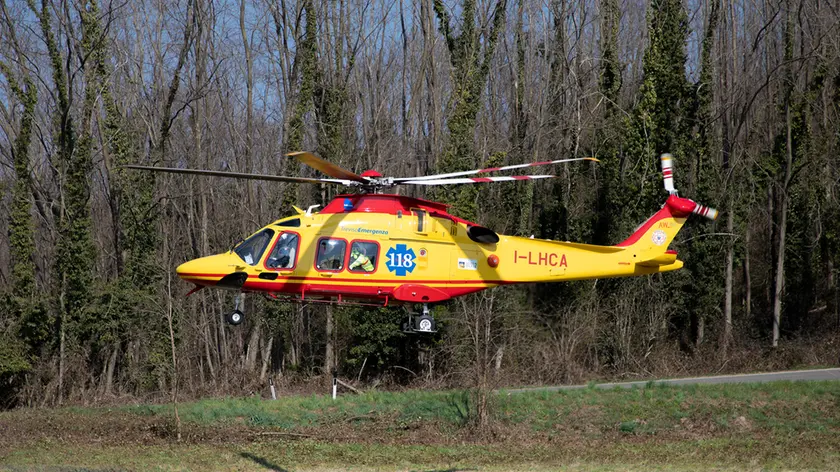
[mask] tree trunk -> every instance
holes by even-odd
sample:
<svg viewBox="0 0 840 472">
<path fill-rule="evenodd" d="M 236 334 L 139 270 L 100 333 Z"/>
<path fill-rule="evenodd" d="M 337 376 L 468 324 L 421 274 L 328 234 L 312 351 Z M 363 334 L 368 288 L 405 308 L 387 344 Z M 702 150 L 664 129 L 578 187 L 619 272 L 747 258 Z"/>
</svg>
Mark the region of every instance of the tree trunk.
<svg viewBox="0 0 840 472">
<path fill-rule="evenodd" d="M 245 365 L 245 370 L 248 372 L 254 372 L 256 368 L 257 359 L 259 352 L 261 337 L 261 325 L 259 321 L 256 321 L 254 327 L 251 331 L 247 347 Z"/>
<path fill-rule="evenodd" d="M 212 341 L 208 319 L 204 316 L 203 321 L 204 344 L 205 356 L 207 364 L 211 379 L 215 382 L 216 376 L 213 359 L 210 348 Z M 202 314 L 206 315 L 206 311 Z"/>
<path fill-rule="evenodd" d="M 329 305 L 326 309 L 326 327 L 325 340 L 326 346 L 324 364 L 324 375 L 330 375 L 335 366 L 334 361 L 334 323 L 333 308 Z"/>
<path fill-rule="evenodd" d="M 65 365 L 66 359 L 66 317 L 64 305 L 64 292 L 63 289 L 59 296 L 60 300 L 59 329 L 60 333 L 59 334 L 59 363 L 58 386 L 58 405 L 62 405 L 63 401 Z"/>
<path fill-rule="evenodd" d="M 271 356 L 274 338 L 273 336 L 270 336 L 267 343 L 264 348 L 262 352 L 262 365 L 260 373 L 260 380 L 264 381 L 269 368 L 271 363 Z"/>
<path fill-rule="evenodd" d="M 245 172 L 255 172 L 252 163 L 252 143 L 253 99 L 253 67 L 252 63 L 251 50 L 245 25 L 245 12 L 246 0 L 240 0 L 240 15 L 239 20 L 244 49 L 244 56 L 246 64 L 246 112 L 244 156 L 245 164 Z M 242 183 L 246 186 L 247 193 L 246 208 L 247 213 L 255 214 L 255 203 L 254 187 L 251 181 L 246 181 Z M 257 209 L 256 214 L 260 215 Z"/>
<path fill-rule="evenodd" d="M 724 329 L 723 350 L 725 356 L 732 340 L 732 307 L 733 285 L 734 244 L 734 240 L 731 236 L 727 245 L 725 259 L 725 292 L 724 315 Z M 732 235 L 734 231 L 734 209 L 732 200 L 731 196 L 727 214 L 727 232 Z"/>
<path fill-rule="evenodd" d="M 168 324 L 172 361 L 172 373 L 171 396 L 176 424 L 176 429 L 177 441 L 181 441 L 181 423 L 177 405 L 178 401 L 178 385 L 177 362 L 175 343 L 175 338 L 172 320 L 173 320 L 172 296 L 171 289 L 171 274 L 168 274 L 167 281 L 167 305 L 166 316 Z"/>
<path fill-rule="evenodd" d="M 104 394 L 109 397 L 112 393 L 112 390 L 114 374 L 117 362 L 120 347 L 119 343 L 115 343 L 107 364 L 106 376 L 105 381 L 104 390 Z"/>
<path fill-rule="evenodd" d="M 501 370 L 503 358 L 505 350 L 505 346 L 503 343 L 497 350 L 495 356 L 495 375 L 497 379 Z"/>
<path fill-rule="evenodd" d="M 219 312 L 217 328 L 218 338 L 217 348 L 220 358 L 219 366 L 222 372 L 226 373 L 229 360 L 226 331 L 226 324 L 224 312 L 222 308 Z M 221 292 L 217 290 L 217 299 L 218 307 L 225 307 L 225 298 Z"/>
<path fill-rule="evenodd" d="M 745 319 L 749 321 L 751 318 L 751 304 L 752 296 L 750 255 L 750 251 L 751 231 L 748 225 L 745 231 L 745 248 L 743 268 L 744 274 L 744 288 L 745 292 L 744 296 L 745 308 Z"/>
<path fill-rule="evenodd" d="M 785 105 L 786 135 L 786 160 L 784 181 L 780 193 L 780 214 L 775 283 L 773 310 L 773 322 L 772 347 L 777 348 L 780 334 L 780 323 L 782 307 L 782 299 L 784 291 L 784 269 L 787 215 L 789 198 L 788 194 L 792 171 L 793 152 L 792 147 L 792 129 L 790 105 L 789 98 Z"/>
</svg>

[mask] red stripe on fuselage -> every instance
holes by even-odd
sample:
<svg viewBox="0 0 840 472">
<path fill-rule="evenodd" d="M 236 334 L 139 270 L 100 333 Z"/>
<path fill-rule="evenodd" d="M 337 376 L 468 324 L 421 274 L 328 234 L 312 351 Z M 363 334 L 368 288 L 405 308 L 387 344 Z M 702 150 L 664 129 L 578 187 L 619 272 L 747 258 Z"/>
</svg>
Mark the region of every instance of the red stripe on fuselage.
<svg viewBox="0 0 840 472">
<path fill-rule="evenodd" d="M 278 284 L 267 281 L 257 280 L 253 281 L 248 280 L 242 288 L 246 291 L 259 291 L 275 293 L 303 294 L 304 298 L 309 295 L 318 296 L 335 296 L 339 295 L 349 298 L 377 299 L 384 300 L 388 298 L 393 299 L 393 293 L 397 286 L 384 285 L 376 286 L 352 286 L 340 284 L 319 284 L 295 283 Z M 482 286 L 478 287 L 434 287 L 445 293 L 448 297 L 452 298 L 483 290 L 490 286 Z"/>
<path fill-rule="evenodd" d="M 342 282 L 370 284 L 446 284 L 450 285 L 479 284 L 490 284 L 497 285 L 514 283 L 509 281 L 497 280 L 486 280 L 482 279 L 464 280 L 430 279 L 423 280 L 409 279 L 372 279 L 340 278 L 330 277 L 329 279 L 322 277 L 296 276 L 281 276 L 273 281 L 267 281 L 265 282 L 276 283 L 287 280 L 300 281 L 319 281 Z M 223 277 L 229 274 L 203 274 L 185 273 L 180 275 L 181 278 L 203 277 Z M 258 275 L 252 274 L 248 276 L 249 283 L 252 280 L 261 280 Z"/>
</svg>

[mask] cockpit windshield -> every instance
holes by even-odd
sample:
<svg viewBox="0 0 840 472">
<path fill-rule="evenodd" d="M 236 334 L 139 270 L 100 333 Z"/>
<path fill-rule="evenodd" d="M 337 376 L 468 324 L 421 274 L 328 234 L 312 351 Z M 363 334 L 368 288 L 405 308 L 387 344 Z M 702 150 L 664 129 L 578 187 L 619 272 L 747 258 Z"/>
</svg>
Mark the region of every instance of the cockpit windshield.
<svg viewBox="0 0 840 472">
<path fill-rule="evenodd" d="M 249 238 L 237 246 L 234 251 L 244 262 L 250 265 L 254 265 L 258 262 L 274 235 L 274 231 L 270 229 L 264 229 Z"/>
</svg>

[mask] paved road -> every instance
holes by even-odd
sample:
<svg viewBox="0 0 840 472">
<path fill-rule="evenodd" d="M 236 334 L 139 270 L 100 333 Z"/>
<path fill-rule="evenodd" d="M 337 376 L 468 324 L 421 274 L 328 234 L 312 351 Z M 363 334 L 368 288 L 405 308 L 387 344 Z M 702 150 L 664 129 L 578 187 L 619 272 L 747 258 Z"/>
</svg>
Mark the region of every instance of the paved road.
<svg viewBox="0 0 840 472">
<path fill-rule="evenodd" d="M 777 381 L 840 380 L 840 368 L 831 368 L 829 369 L 822 369 L 751 374 L 730 375 L 659 380 L 596 384 L 595 387 L 605 389 L 642 387 L 650 384 L 677 385 L 705 384 L 740 383 L 759 383 Z M 587 388 L 589 385 L 573 385 L 569 386 L 559 386 L 537 387 L 503 390 L 504 393 L 520 393 L 534 391 L 552 391 Z"/>
</svg>

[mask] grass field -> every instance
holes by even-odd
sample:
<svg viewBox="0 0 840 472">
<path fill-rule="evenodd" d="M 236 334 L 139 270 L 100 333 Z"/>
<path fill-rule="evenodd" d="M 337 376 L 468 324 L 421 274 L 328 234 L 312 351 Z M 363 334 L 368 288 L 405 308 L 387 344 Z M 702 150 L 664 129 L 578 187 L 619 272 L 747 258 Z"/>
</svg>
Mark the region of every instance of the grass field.
<svg viewBox="0 0 840 472">
<path fill-rule="evenodd" d="M 766 384 L 745 384 L 600 390 L 596 389 L 494 395 L 492 403 L 493 418 L 488 428 L 475 428 L 471 395 L 462 391 L 422 392 L 374 392 L 332 399 L 322 396 L 285 397 L 275 401 L 254 398 L 205 400 L 178 406 L 183 425 L 181 442 L 175 440 L 171 405 L 145 405 L 114 408 L 70 408 L 47 410 L 17 410 L 0 414 L 0 467 L 17 468 L 65 467 L 142 470 L 703 470 L 836 470 L 840 465 L 840 382 L 781 382 Z"/>
</svg>

